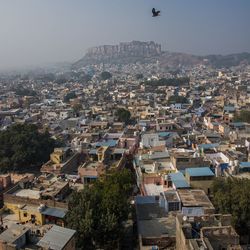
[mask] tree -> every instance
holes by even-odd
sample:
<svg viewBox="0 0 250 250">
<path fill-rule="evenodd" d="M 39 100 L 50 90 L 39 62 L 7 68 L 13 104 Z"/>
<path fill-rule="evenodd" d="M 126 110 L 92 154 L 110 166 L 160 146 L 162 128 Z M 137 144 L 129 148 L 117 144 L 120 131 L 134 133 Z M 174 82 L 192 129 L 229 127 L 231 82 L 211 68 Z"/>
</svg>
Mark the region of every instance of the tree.
<svg viewBox="0 0 250 250">
<path fill-rule="evenodd" d="M 241 110 L 239 114 L 235 116 L 234 121 L 237 122 L 245 122 L 250 123 L 250 111 L 246 110 Z"/>
<path fill-rule="evenodd" d="M 201 92 L 206 91 L 206 87 L 204 85 L 200 85 L 196 88 L 198 92 L 199 91 L 203 91 Z"/>
<path fill-rule="evenodd" d="M 91 82 L 92 76 L 88 74 L 84 74 L 80 76 L 78 82 L 79 80 L 79 82 L 84 84 L 89 82 L 90 80 Z"/>
<path fill-rule="evenodd" d="M 128 124 L 128 123 L 130 119 L 131 115 L 129 111 L 123 108 L 119 108 L 119 110 L 118 108 L 115 114 L 117 116 L 118 120 L 118 121 L 123 122 L 126 124 Z"/>
<path fill-rule="evenodd" d="M 214 181 L 213 186 L 213 202 L 217 211 L 220 213 L 228 213 L 232 214 L 233 219 L 233 223 L 236 229 L 240 235 L 248 234 L 250 237 L 250 191 L 249 193 L 250 187 L 250 180 L 246 179 L 230 178 L 225 179 L 219 178 Z"/>
<path fill-rule="evenodd" d="M 139 73 L 141 74 L 136 74 L 135 77 L 137 80 L 143 79 L 143 74 Z"/>
<path fill-rule="evenodd" d="M 122 223 L 123 221 L 127 220 L 130 210 L 129 199 L 133 189 L 133 181 L 131 172 L 127 170 L 123 170 L 118 172 L 109 173 L 90 186 L 88 186 L 79 192 L 74 192 L 69 203 L 70 209 L 66 216 L 66 223 L 67 227 L 77 230 L 77 245 L 82 249 L 95 249 L 99 248 L 106 249 L 116 249 L 118 240 L 122 237 L 123 230 Z"/>
<path fill-rule="evenodd" d="M 105 71 L 103 72 L 102 72 L 100 76 L 102 80 L 107 80 L 111 78 L 112 78 L 112 74 L 109 72 Z"/>
<path fill-rule="evenodd" d="M 37 94 L 34 90 L 21 87 L 17 87 L 19 88 L 15 89 L 15 94 L 19 96 L 37 96 Z"/>
<path fill-rule="evenodd" d="M 171 96 L 168 101 L 168 104 L 180 103 L 185 104 L 183 103 L 188 103 L 188 99 L 186 97 L 182 96 L 174 95 L 175 96 Z"/>
<path fill-rule="evenodd" d="M 75 99 L 76 97 L 76 95 L 74 91 L 72 92 L 67 93 L 64 97 L 64 102 L 66 102 L 66 103 L 70 101 L 70 99 Z"/>
<path fill-rule="evenodd" d="M 10 127 L 6 130 L 0 132 L 0 172 L 4 173 L 8 171 L 21 171 L 25 168 L 42 165 L 42 163 L 47 161 L 56 144 L 56 141 L 50 138 L 49 132 L 40 133 L 35 125 L 17 124 Z"/>
<path fill-rule="evenodd" d="M 64 84 L 68 82 L 68 78 L 67 80 L 65 77 L 61 77 L 57 79 L 54 81 L 58 84 Z"/>
<path fill-rule="evenodd" d="M 73 109 L 74 113 L 78 116 L 80 111 L 82 110 L 82 105 L 79 103 L 77 103 L 73 105 Z"/>
</svg>

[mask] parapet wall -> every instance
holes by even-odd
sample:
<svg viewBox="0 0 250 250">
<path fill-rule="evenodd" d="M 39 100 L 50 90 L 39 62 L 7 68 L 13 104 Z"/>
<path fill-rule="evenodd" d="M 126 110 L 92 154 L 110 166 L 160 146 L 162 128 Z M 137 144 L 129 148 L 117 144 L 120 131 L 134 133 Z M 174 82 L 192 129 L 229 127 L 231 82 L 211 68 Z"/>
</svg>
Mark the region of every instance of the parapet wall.
<svg viewBox="0 0 250 250">
<path fill-rule="evenodd" d="M 24 204 L 28 205 L 32 205 L 39 206 L 42 204 L 43 204 L 49 207 L 53 207 L 65 209 L 68 209 L 68 203 L 60 202 L 52 200 L 33 199 L 22 197 L 20 197 L 9 194 L 4 194 L 4 201 L 5 203 L 16 204 L 24 205 Z"/>
</svg>

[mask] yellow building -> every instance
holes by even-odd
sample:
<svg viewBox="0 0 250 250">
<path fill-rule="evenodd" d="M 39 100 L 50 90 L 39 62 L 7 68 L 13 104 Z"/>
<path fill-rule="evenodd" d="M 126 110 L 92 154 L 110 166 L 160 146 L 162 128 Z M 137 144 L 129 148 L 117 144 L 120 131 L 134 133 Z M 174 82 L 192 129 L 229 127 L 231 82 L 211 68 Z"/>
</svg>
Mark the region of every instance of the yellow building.
<svg viewBox="0 0 250 250">
<path fill-rule="evenodd" d="M 76 170 L 79 162 L 79 155 L 78 153 L 74 153 L 69 149 L 71 148 L 55 148 L 53 152 L 50 155 L 50 160 L 44 164 L 41 168 L 41 172 L 44 173 L 52 173 L 57 174 L 66 173 L 70 173 L 74 170 Z"/>
<path fill-rule="evenodd" d="M 68 150 L 64 148 L 56 148 L 53 150 L 55 151 L 50 154 L 50 160 L 55 164 L 59 164 L 63 163 L 66 159 L 69 154 L 70 156 L 69 148 Z"/>
<path fill-rule="evenodd" d="M 5 203 L 5 207 L 11 212 L 15 214 L 17 216 L 17 220 L 21 223 L 26 223 L 31 222 L 35 223 L 39 225 L 44 225 L 45 223 L 45 215 L 42 214 L 38 206 L 26 205 L 21 205 L 12 203 Z"/>
<path fill-rule="evenodd" d="M 16 220 L 17 220 L 21 223 L 33 223 L 39 225 L 51 224 L 55 224 L 60 226 L 64 226 L 64 218 L 67 212 L 67 210 L 65 209 L 53 207 L 48 207 L 44 205 L 28 205 L 24 204 L 22 205 L 11 203 L 5 203 L 5 209 L 6 209 L 10 212 L 15 214 L 16 216 Z"/>
<path fill-rule="evenodd" d="M 109 152 L 108 151 L 109 147 L 105 146 L 103 146 L 97 149 L 98 161 L 99 162 L 104 162 L 104 161 L 107 157 Z"/>
<path fill-rule="evenodd" d="M 38 178 L 39 182 L 32 182 L 28 181 L 24 182 L 19 182 L 5 193 L 4 194 L 4 204 L 6 209 L 11 213 L 16 215 L 16 220 L 22 223 L 31 223 L 39 225 L 43 225 L 49 223 L 63 225 L 63 220 L 65 216 L 68 209 L 68 204 L 64 200 L 67 195 L 69 191 L 69 186 L 68 182 L 58 181 L 57 178 L 47 176 L 41 176 Z"/>
</svg>

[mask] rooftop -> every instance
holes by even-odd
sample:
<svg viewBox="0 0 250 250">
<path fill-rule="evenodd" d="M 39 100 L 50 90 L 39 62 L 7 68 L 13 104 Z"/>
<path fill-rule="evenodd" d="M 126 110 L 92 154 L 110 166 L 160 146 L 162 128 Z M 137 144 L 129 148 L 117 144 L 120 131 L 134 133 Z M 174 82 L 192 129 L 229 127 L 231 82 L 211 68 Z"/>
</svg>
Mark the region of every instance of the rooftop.
<svg viewBox="0 0 250 250">
<path fill-rule="evenodd" d="M 150 219 L 165 217 L 166 215 L 165 209 L 160 207 L 158 198 L 155 196 L 137 196 L 135 200 L 137 215 L 137 219 L 140 220 L 152 220 Z"/>
<path fill-rule="evenodd" d="M 169 154 L 168 151 L 161 152 L 157 151 L 159 152 L 155 151 L 157 152 L 151 152 L 153 153 L 149 154 L 149 159 L 153 159 L 152 160 L 156 159 L 169 158 Z"/>
<path fill-rule="evenodd" d="M 21 189 L 17 190 L 17 191 L 13 193 L 13 195 L 21 197 L 29 198 L 34 199 L 40 199 L 40 191 L 28 189 Z"/>
<path fill-rule="evenodd" d="M 162 193 L 164 192 L 163 185 L 149 184 L 144 184 L 144 185 L 147 195 L 151 195 L 155 196 L 153 195 L 159 196 L 161 192 Z"/>
<path fill-rule="evenodd" d="M 56 208 L 49 207 L 45 208 L 45 210 L 41 212 L 43 215 L 47 215 L 59 218 L 64 218 L 66 214 L 67 211 L 62 209 Z"/>
<path fill-rule="evenodd" d="M 142 220 L 138 222 L 138 226 L 139 234 L 141 234 L 143 238 L 144 237 L 153 237 L 172 236 L 174 237 L 176 232 L 175 227 L 175 217 L 173 216 L 167 216 L 169 217 L 157 218 L 150 220 Z"/>
<path fill-rule="evenodd" d="M 95 144 L 96 147 L 115 147 L 117 144 L 117 140 L 109 139 L 108 140 L 100 141 Z"/>
<path fill-rule="evenodd" d="M 61 227 L 54 225 L 44 236 L 38 243 L 37 245 L 48 249 L 60 250 L 64 248 L 65 246 L 74 235 L 77 232 L 74 230 L 70 229 Z"/>
<path fill-rule="evenodd" d="M 210 143 L 208 144 L 199 144 L 198 147 L 204 149 L 211 149 L 219 147 L 219 143 Z"/>
<path fill-rule="evenodd" d="M 49 175 L 41 175 L 37 177 L 32 181 L 26 180 L 18 183 L 5 193 L 16 197 L 27 198 L 35 200 L 38 200 L 44 198 L 48 199 L 49 198 L 51 199 L 55 198 L 60 200 L 64 199 L 60 194 L 62 190 L 65 190 L 69 188 L 69 184 L 68 181 L 63 180 L 61 177 L 57 177 L 51 174 Z M 66 192 L 65 195 L 66 197 Z"/>
<path fill-rule="evenodd" d="M 180 188 L 189 188 L 190 186 L 187 182 L 184 176 L 181 172 L 176 172 L 178 173 L 171 173 L 168 175 L 171 179 L 172 182 L 177 189 Z"/>
<path fill-rule="evenodd" d="M 233 122 L 229 124 L 235 127 L 241 127 L 247 124 L 243 122 Z"/>
<path fill-rule="evenodd" d="M 13 224 L 10 228 L 6 230 L 1 234 L 0 235 L 0 240 L 2 240 L 9 243 L 14 243 L 17 239 L 23 235 L 28 231 L 29 231 L 29 228 L 20 225 Z"/>
<path fill-rule="evenodd" d="M 250 166 L 250 162 L 240 162 L 239 165 L 240 168 L 249 168 Z"/>
<path fill-rule="evenodd" d="M 167 201 L 169 202 L 173 202 L 180 201 L 177 193 L 175 190 L 167 190 L 169 191 L 165 191 L 164 194 L 165 196 Z"/>
<path fill-rule="evenodd" d="M 214 210 L 214 206 L 213 205 L 203 190 L 193 189 L 180 189 L 176 192 L 178 192 L 179 196 L 184 207 L 202 207 L 205 209 Z"/>
<path fill-rule="evenodd" d="M 199 176 L 214 176 L 214 174 L 210 168 L 208 167 L 200 167 L 196 168 L 186 168 L 186 174 L 190 175 L 188 176 L 194 176 L 192 177 Z"/>
</svg>

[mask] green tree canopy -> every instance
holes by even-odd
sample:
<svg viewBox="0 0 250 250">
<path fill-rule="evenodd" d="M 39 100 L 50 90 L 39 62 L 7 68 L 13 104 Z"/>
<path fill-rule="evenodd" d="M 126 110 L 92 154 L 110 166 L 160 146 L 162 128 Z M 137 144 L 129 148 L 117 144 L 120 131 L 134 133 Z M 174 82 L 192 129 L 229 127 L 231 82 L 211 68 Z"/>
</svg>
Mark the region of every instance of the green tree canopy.
<svg viewBox="0 0 250 250">
<path fill-rule="evenodd" d="M 80 77 L 79 81 L 82 83 L 85 83 L 91 81 L 92 77 L 92 76 L 88 74 L 84 74 L 84 75 Z"/>
<path fill-rule="evenodd" d="M 50 138 L 49 132 L 40 133 L 35 125 L 20 124 L 16 124 L 8 128 L 4 131 L 0 131 L 0 172 L 4 173 L 8 171 L 21 171 L 25 168 L 34 166 L 38 166 L 49 159 L 50 152 L 51 153 L 56 145 L 56 141 Z"/>
<path fill-rule="evenodd" d="M 135 77 L 137 80 L 143 79 L 144 75 L 143 77 L 143 74 L 139 73 L 140 74 L 136 74 Z"/>
<path fill-rule="evenodd" d="M 235 116 L 234 121 L 237 122 L 245 122 L 250 123 L 250 111 L 248 110 L 241 110 L 239 114 Z"/>
<path fill-rule="evenodd" d="M 75 105 L 74 103 L 73 110 L 76 116 L 79 116 L 80 111 L 83 110 L 82 105 L 83 104 L 77 103 Z"/>
<path fill-rule="evenodd" d="M 126 124 L 128 124 L 128 123 L 130 119 L 131 115 L 129 111 L 123 108 L 119 108 L 119 110 L 118 108 L 115 114 L 118 119 L 118 121 L 123 122 Z"/>
<path fill-rule="evenodd" d="M 202 85 L 200 85 L 196 87 L 196 90 L 199 91 L 206 91 L 206 86 Z"/>
<path fill-rule="evenodd" d="M 188 99 L 186 97 L 182 96 L 174 95 L 175 96 L 171 96 L 168 101 L 168 104 L 181 103 L 183 104 L 188 103 Z"/>
<path fill-rule="evenodd" d="M 79 113 L 82 109 L 82 105 L 79 103 L 77 103 L 72 106 L 74 107 L 72 107 L 75 114 L 79 114 Z"/>
<path fill-rule="evenodd" d="M 103 72 L 102 72 L 100 76 L 102 80 L 107 80 L 111 78 L 112 78 L 112 74 L 109 72 L 105 71 Z"/>
<path fill-rule="evenodd" d="M 214 193 L 213 202 L 218 212 L 223 213 L 228 213 L 232 214 L 235 227 L 239 234 L 243 234 L 248 233 L 250 236 L 250 191 L 249 193 L 250 187 L 250 180 L 248 179 L 229 178 L 225 179 L 219 178 L 214 181 L 213 186 L 213 195 Z"/>
<path fill-rule="evenodd" d="M 68 82 L 68 79 L 64 77 L 61 77 L 57 79 L 54 81 L 58 84 L 64 84 Z"/>
<path fill-rule="evenodd" d="M 16 95 L 21 96 L 37 96 L 36 90 L 35 92 L 34 90 L 21 87 L 19 87 L 14 90 Z"/>
<path fill-rule="evenodd" d="M 127 170 L 124 170 L 108 174 L 90 186 L 88 186 L 79 192 L 74 192 L 69 203 L 70 209 L 66 216 L 66 221 L 67 227 L 77 230 L 77 245 L 83 249 L 95 249 L 99 248 L 104 249 L 116 249 L 118 240 L 122 237 L 122 222 L 127 220 L 130 209 L 129 198 L 133 188 L 133 180 L 131 172 Z"/>
<path fill-rule="evenodd" d="M 64 97 L 64 102 L 66 102 L 66 103 L 70 101 L 70 99 L 72 99 L 76 98 L 76 95 L 74 91 L 72 92 L 67 93 Z"/>
</svg>

